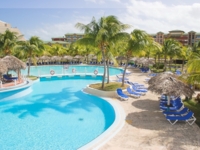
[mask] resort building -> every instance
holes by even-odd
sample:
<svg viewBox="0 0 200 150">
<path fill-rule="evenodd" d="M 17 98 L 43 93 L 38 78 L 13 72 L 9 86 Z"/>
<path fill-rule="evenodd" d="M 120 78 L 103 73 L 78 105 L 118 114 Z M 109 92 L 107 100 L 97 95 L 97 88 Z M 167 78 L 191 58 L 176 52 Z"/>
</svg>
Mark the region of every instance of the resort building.
<svg viewBox="0 0 200 150">
<path fill-rule="evenodd" d="M 68 47 L 70 44 L 71 43 L 66 41 L 62 41 L 58 40 L 60 41 L 44 41 L 44 43 L 50 45 L 50 46 L 54 44 L 59 44 L 63 46 L 64 47 Z"/>
<path fill-rule="evenodd" d="M 74 42 L 79 39 L 83 37 L 85 35 L 83 34 L 71 33 L 73 34 L 67 33 L 69 34 L 65 34 L 66 40 L 68 42 Z"/>
<path fill-rule="evenodd" d="M 196 31 L 191 31 L 187 33 L 183 32 L 185 31 L 179 30 L 171 30 L 173 31 L 169 31 L 169 33 L 157 32 L 159 33 L 154 34 L 150 34 L 154 39 L 154 40 L 162 45 L 164 40 L 168 38 L 170 38 L 175 39 L 181 43 L 186 46 L 188 45 L 193 46 L 195 42 L 200 41 L 200 33 L 194 32 Z"/>
<path fill-rule="evenodd" d="M 85 34 L 71 33 L 66 33 L 68 34 L 64 34 L 66 35 L 62 37 L 54 37 L 53 36 L 52 41 L 61 41 L 70 42 L 68 43 L 74 42 L 79 39 L 83 37 L 84 35 Z"/>
<path fill-rule="evenodd" d="M 12 32 L 16 32 L 17 34 L 18 37 L 19 35 L 19 40 L 21 41 L 25 41 L 25 39 L 23 35 L 17 27 L 11 27 L 11 25 L 7 23 L 0 20 L 0 34 L 4 33 L 6 30 L 10 30 Z"/>
</svg>

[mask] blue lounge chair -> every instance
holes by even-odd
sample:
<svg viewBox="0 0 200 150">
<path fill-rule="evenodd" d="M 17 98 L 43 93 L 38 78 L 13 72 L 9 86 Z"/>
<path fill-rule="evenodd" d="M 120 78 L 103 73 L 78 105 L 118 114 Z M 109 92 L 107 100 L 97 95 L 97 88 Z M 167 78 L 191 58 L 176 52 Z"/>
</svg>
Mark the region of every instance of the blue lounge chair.
<svg viewBox="0 0 200 150">
<path fill-rule="evenodd" d="M 165 116 L 174 115 L 172 116 L 180 115 L 184 115 L 185 114 L 190 110 L 186 107 L 185 106 L 182 110 L 178 111 L 163 111 L 163 113 Z"/>
<path fill-rule="evenodd" d="M 127 91 L 129 95 L 135 97 L 136 98 L 138 98 L 142 95 L 133 91 L 132 90 L 130 87 L 127 87 Z"/>
<path fill-rule="evenodd" d="M 122 82 L 122 80 L 123 78 L 118 76 L 118 75 L 115 76 L 118 78 L 117 82 Z M 124 81 L 128 81 L 129 79 L 128 78 L 124 78 Z"/>
<path fill-rule="evenodd" d="M 189 125 L 192 125 L 196 120 L 195 116 L 194 118 L 194 113 L 191 111 L 189 111 L 186 115 L 182 116 L 166 116 L 166 119 L 171 123 L 169 124 L 173 125 L 178 121 L 184 121 L 188 122 Z"/>
<path fill-rule="evenodd" d="M 125 94 L 123 93 L 122 89 L 118 88 L 117 90 L 117 94 L 120 99 L 123 100 L 128 100 L 129 97 Z"/>
<path fill-rule="evenodd" d="M 4 81 L 10 81 L 10 82 L 18 79 L 18 77 L 11 77 L 5 74 L 4 76 L 3 74 L 3 78 L 6 80 Z"/>
<path fill-rule="evenodd" d="M 132 85 L 132 89 L 137 92 L 141 92 L 145 93 L 149 90 L 145 89 L 139 89 L 134 85 Z"/>
<path fill-rule="evenodd" d="M 182 109 L 183 107 L 184 109 L 184 107 L 183 103 L 179 103 L 178 105 L 170 107 L 164 106 L 160 106 L 160 109 L 163 111 L 178 111 Z"/>
</svg>

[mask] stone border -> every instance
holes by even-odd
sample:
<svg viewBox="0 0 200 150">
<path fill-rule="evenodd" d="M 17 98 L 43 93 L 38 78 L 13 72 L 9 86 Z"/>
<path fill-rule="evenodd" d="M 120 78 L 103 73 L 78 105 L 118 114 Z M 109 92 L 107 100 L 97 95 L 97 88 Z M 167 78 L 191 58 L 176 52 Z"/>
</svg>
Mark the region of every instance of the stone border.
<svg viewBox="0 0 200 150">
<path fill-rule="evenodd" d="M 88 84 L 84 90 L 84 92 L 97 96 L 101 97 L 116 98 L 118 97 L 116 91 L 103 91 L 99 90 L 89 87 L 89 86 Z M 127 90 L 125 89 L 122 91 L 124 92 Z"/>
<path fill-rule="evenodd" d="M 115 119 L 113 123 L 109 128 L 96 138 L 89 143 L 79 148 L 78 150 L 91 150 L 98 149 L 104 145 L 112 138 L 121 130 L 125 123 L 125 112 L 123 108 L 117 103 L 112 99 L 107 97 L 104 97 L 98 96 L 105 100 L 112 105 L 113 108 L 115 112 Z M 90 95 L 95 95 L 88 92 L 88 94 L 85 90 L 81 91 L 83 92 Z M 90 91 L 92 91 L 92 88 L 90 88 Z"/>
<path fill-rule="evenodd" d="M 4 88 L 0 88 L 0 93 L 12 91 L 22 89 L 29 87 L 33 84 L 33 81 L 31 80 L 27 80 L 21 84 L 19 84 L 15 86 L 5 87 L 6 88 L 2 87 Z"/>
</svg>

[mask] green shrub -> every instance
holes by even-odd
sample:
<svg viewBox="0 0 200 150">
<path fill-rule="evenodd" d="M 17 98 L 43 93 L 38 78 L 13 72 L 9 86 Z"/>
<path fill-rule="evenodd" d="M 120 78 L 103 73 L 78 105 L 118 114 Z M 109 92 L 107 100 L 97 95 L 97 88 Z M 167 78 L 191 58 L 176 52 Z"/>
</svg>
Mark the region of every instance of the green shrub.
<svg viewBox="0 0 200 150">
<path fill-rule="evenodd" d="M 163 69 L 164 67 L 164 63 L 157 63 L 153 65 L 153 67 L 159 69 Z"/>
</svg>

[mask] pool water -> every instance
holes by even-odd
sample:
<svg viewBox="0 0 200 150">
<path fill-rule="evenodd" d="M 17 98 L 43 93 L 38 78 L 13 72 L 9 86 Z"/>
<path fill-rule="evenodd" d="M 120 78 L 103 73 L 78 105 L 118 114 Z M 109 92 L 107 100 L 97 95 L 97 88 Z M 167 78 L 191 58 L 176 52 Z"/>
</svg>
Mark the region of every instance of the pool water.
<svg viewBox="0 0 200 150">
<path fill-rule="evenodd" d="M 81 77 L 69 78 L 61 79 L 50 79 L 34 83 L 31 87 L 23 91 L 12 92 L 11 98 L 8 93 L 1 93 L 1 96 L 5 94 L 0 101 L 0 116 L 1 120 L 0 127 L 0 150 L 34 150 L 38 149 L 45 150 L 53 150 L 58 149 L 69 150 L 78 149 L 94 139 L 104 132 L 115 120 L 115 113 L 113 107 L 106 101 L 98 97 L 83 93 L 82 89 L 88 84 L 101 81 L 101 77 L 94 78 L 90 77 L 80 78 Z"/>
<path fill-rule="evenodd" d="M 31 66 L 30 73 L 30 75 L 40 76 L 41 75 L 50 75 L 50 71 L 53 70 L 55 71 L 55 74 L 73 74 L 72 69 L 75 69 L 77 74 L 79 73 L 94 74 L 94 70 L 98 70 L 98 74 L 103 74 L 104 68 L 103 66 L 92 66 L 78 65 L 80 66 L 75 65 L 48 65 L 46 66 Z M 112 75 L 120 74 L 122 70 L 117 68 L 110 67 L 109 70 L 109 74 Z M 22 74 L 25 75 L 27 75 L 27 69 L 29 68 L 26 68 L 26 70 L 22 70 Z M 66 67 L 67 66 L 68 69 L 65 69 Z"/>
</svg>

